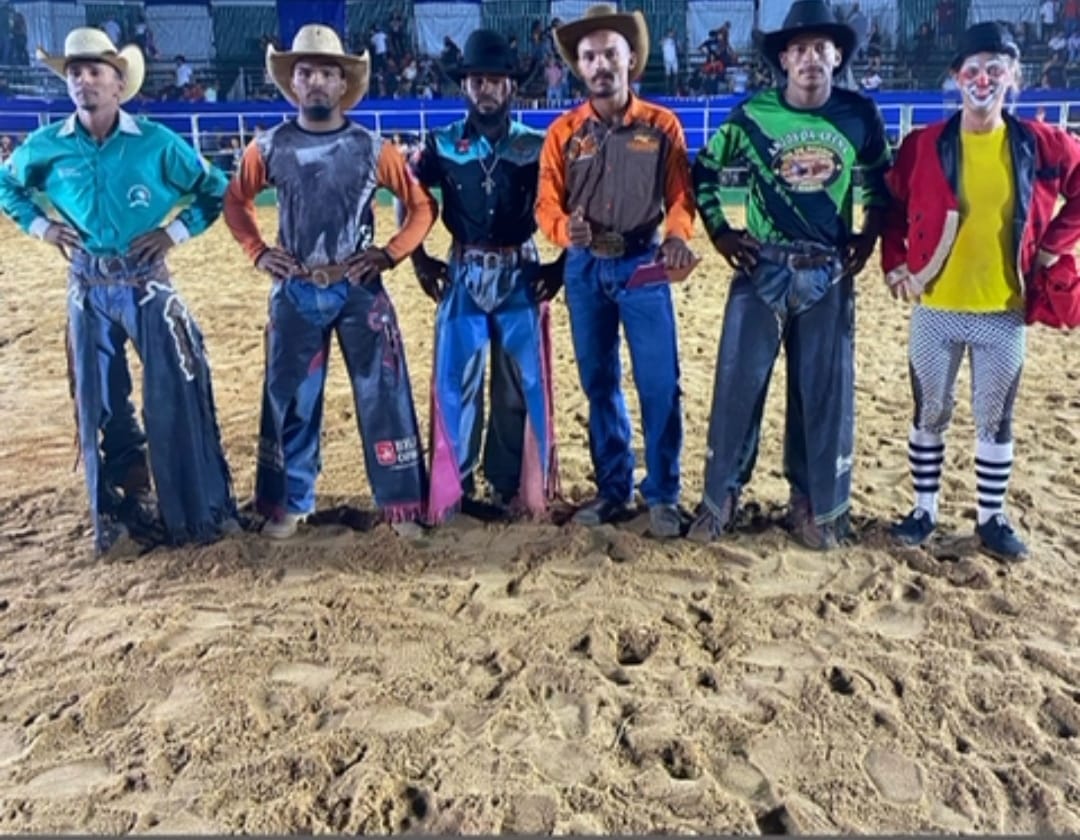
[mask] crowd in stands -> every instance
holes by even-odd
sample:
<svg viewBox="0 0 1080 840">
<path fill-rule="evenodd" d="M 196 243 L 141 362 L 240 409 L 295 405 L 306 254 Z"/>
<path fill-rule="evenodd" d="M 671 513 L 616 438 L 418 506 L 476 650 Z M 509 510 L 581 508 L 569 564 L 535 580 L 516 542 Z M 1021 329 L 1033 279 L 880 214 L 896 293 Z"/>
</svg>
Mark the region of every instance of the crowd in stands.
<svg viewBox="0 0 1080 840">
<path fill-rule="evenodd" d="M 943 63 L 964 24 L 960 0 L 937 0 L 931 19 L 924 20 L 910 39 L 902 40 L 882 30 L 877 20 L 869 20 L 856 1 L 834 4 L 835 14 L 865 36 L 848 76 L 841 83 L 871 93 L 891 87 L 924 87 L 950 83 Z M 671 28 L 662 35 L 654 62 L 659 65 L 654 73 L 646 72 L 641 85 L 647 93 L 687 97 L 722 94 L 745 94 L 773 83 L 770 69 L 752 52 L 740 56 L 732 42 L 732 22 L 723 20 L 700 44 L 690 44 Z M 386 19 L 349 36 L 351 50 L 368 50 L 372 60 L 371 97 L 433 100 L 456 95 L 455 71 L 462 58 L 462 48 L 447 34 L 437 55 L 423 55 L 417 48 L 408 17 L 399 10 Z M 154 33 L 142 14 L 111 15 L 99 25 L 116 44 L 137 43 L 154 68 L 137 101 L 216 102 L 226 99 L 218 74 L 207 67 L 196 68 L 182 55 L 160 56 Z M 1039 63 L 1031 66 L 1026 86 L 1051 89 L 1069 87 L 1069 72 L 1080 67 L 1080 0 L 1039 0 L 1035 21 L 1010 23 L 1026 57 Z M 553 31 L 561 22 L 555 17 L 549 21 L 533 20 L 524 46 L 514 34 L 509 37 L 520 70 L 519 98 L 531 105 L 557 107 L 583 94 L 580 82 L 562 61 L 553 41 Z M 0 65 L 29 65 L 26 22 L 22 14 L 0 0 Z M 248 99 L 276 100 L 280 96 L 261 68 L 248 70 L 255 83 L 231 91 Z M 261 54 L 269 44 L 286 48 L 269 32 L 257 42 Z M 0 97 L 8 91 L 6 77 L 0 72 Z"/>
</svg>

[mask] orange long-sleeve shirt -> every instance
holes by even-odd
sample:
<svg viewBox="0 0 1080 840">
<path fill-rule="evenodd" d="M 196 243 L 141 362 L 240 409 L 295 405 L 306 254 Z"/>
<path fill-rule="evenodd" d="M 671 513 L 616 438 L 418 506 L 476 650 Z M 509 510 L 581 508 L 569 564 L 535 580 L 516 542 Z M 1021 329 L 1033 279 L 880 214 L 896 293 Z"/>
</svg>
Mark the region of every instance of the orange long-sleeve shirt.
<svg viewBox="0 0 1080 840">
<path fill-rule="evenodd" d="M 585 218 L 596 227 L 626 235 L 639 235 L 655 230 L 666 217 L 666 235 L 689 241 L 692 235 L 695 210 L 686 143 L 681 125 L 672 111 L 632 95 L 621 123 L 611 128 L 598 115 L 589 101 L 560 116 L 549 128 L 541 154 L 536 216 L 539 227 L 556 246 L 569 247 L 568 222 L 573 209 L 583 208 Z"/>
<path fill-rule="evenodd" d="M 350 122 L 338 131 L 319 133 L 306 132 L 294 121 L 285 122 L 250 142 L 225 196 L 224 218 L 231 231 L 253 262 L 268 248 L 258 228 L 253 199 L 268 186 L 276 187 L 279 213 L 278 244 L 308 268 L 340 263 L 374 243 L 374 217 L 371 204 L 377 187 L 383 186 L 393 191 L 407 209 L 403 225 L 384 247 L 395 264 L 419 246 L 436 220 L 437 206 L 432 196 L 411 176 L 406 162 L 396 147 L 362 126 Z"/>
</svg>

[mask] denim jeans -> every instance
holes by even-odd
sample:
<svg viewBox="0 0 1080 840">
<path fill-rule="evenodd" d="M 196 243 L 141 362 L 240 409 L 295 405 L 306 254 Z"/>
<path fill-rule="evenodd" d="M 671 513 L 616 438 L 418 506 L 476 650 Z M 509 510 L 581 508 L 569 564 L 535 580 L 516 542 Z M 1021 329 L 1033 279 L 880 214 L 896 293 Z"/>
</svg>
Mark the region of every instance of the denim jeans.
<svg viewBox="0 0 1080 840">
<path fill-rule="evenodd" d="M 623 392 L 620 356 L 620 324 L 625 331 L 641 413 L 645 447 L 646 474 L 638 488 L 647 504 L 676 504 L 680 493 L 680 456 L 683 434 L 676 323 L 670 286 L 663 284 L 626 289 L 626 283 L 637 267 L 656 258 L 653 251 L 616 258 L 599 258 L 582 248 L 570 248 L 566 262 L 565 285 L 574 347 L 581 383 L 589 401 L 589 442 L 599 495 L 613 502 L 629 502 L 633 495 L 634 456 L 631 447 L 631 428 Z"/>
</svg>

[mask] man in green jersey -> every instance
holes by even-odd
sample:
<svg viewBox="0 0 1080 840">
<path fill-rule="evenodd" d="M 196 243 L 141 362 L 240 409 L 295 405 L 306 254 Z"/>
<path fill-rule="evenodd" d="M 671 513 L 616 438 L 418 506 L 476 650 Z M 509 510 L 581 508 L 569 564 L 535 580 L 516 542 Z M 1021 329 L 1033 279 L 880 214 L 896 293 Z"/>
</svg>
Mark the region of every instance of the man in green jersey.
<svg viewBox="0 0 1080 840">
<path fill-rule="evenodd" d="M 76 111 L 68 118 L 33 132 L 0 171 L 0 208 L 26 232 L 61 248 L 71 259 L 68 287 L 68 329 L 79 437 L 98 552 L 109 551 L 125 534 L 170 542 L 209 541 L 237 528 L 235 502 L 215 416 L 209 367 L 199 329 L 173 285 L 163 257 L 173 246 L 205 230 L 221 212 L 227 180 L 178 135 L 163 126 L 130 116 L 120 107 L 137 93 L 146 73 L 142 53 L 134 44 L 118 50 L 102 30 L 81 26 L 66 36 L 63 55 L 51 56 L 39 50 L 39 60 L 65 80 Z M 123 349 L 130 338 L 142 360 L 145 439 L 129 402 L 131 382 Z M 146 490 L 144 442 L 149 442 L 149 463 L 157 496 L 157 510 L 143 498 Z M 165 219 L 182 198 L 192 198 L 191 204 L 166 225 Z M 33 191 L 45 194 L 59 218 L 49 218 Z"/>
<path fill-rule="evenodd" d="M 693 171 L 696 201 L 713 244 L 735 270 L 721 336 L 708 438 L 704 499 L 688 536 L 708 542 L 732 528 L 740 491 L 750 477 L 757 454 L 761 418 L 771 372 L 781 345 L 785 348 L 788 376 L 784 466 L 791 489 L 789 523 L 794 538 L 808 547 L 821 550 L 834 547 L 846 532 L 854 438 L 853 279 L 873 252 L 887 195 L 882 181 L 889 159 L 883 122 L 872 100 L 833 85 L 833 77 L 844 69 L 858 43 L 855 31 L 836 20 L 823 0 L 799 0 L 792 5 L 782 29 L 759 36 L 758 47 L 783 81 L 780 87 L 759 92 L 736 108 L 697 158 Z M 721 170 L 735 164 L 749 168 L 749 201 L 745 231 L 733 228 L 724 215 L 721 196 Z M 866 216 L 860 234 L 852 229 L 855 166 L 863 167 Z"/>
</svg>

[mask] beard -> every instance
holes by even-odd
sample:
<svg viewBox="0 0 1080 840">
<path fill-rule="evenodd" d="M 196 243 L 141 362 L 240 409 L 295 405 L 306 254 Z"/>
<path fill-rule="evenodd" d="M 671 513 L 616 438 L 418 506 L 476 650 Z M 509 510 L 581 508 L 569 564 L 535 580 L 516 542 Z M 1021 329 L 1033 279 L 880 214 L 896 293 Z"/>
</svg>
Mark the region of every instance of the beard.
<svg viewBox="0 0 1080 840">
<path fill-rule="evenodd" d="M 328 105 L 319 104 L 317 105 L 309 105 L 302 108 L 304 116 L 309 120 L 315 122 L 324 122 L 329 120 L 333 113 L 334 109 Z"/>
<path fill-rule="evenodd" d="M 470 101 L 468 108 L 468 118 L 476 127 L 482 131 L 494 129 L 503 125 L 508 118 L 510 110 L 510 104 L 509 99 L 493 111 L 481 111 L 476 104 Z"/>
</svg>

